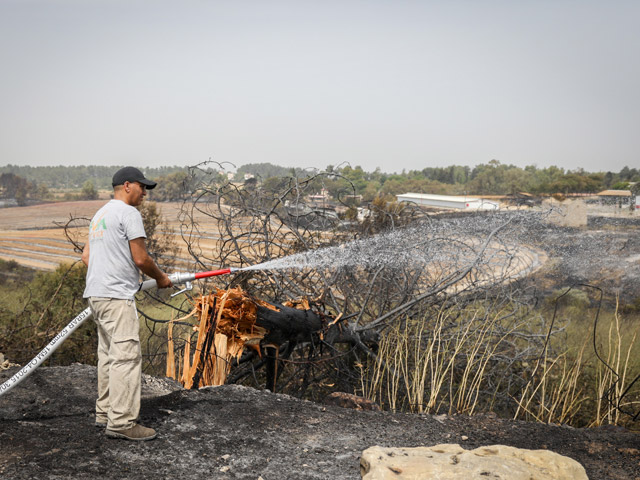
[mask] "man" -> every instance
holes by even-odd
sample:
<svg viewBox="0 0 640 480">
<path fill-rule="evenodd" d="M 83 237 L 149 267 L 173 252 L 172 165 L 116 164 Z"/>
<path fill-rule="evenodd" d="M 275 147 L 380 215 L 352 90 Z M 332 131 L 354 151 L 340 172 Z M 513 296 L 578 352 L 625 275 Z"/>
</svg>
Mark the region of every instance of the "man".
<svg viewBox="0 0 640 480">
<path fill-rule="evenodd" d="M 155 430 L 136 423 L 140 407 L 141 373 L 141 352 L 139 336 L 139 323 L 134 297 L 139 288 L 139 270 L 157 281 L 158 288 L 172 287 L 171 281 L 147 253 L 145 242 L 146 236 L 141 215 L 135 207 L 141 204 L 148 189 L 153 189 L 157 183 L 145 178 L 141 171 L 133 167 L 125 167 L 116 172 L 113 177 L 114 198 L 101 208 L 92 219 L 89 229 L 89 237 L 82 254 L 82 260 L 88 267 L 84 297 L 88 299 L 98 331 L 98 398 L 96 402 L 96 426 L 106 426 L 106 436 L 131 440 L 150 440 L 156 437 Z"/>
</svg>

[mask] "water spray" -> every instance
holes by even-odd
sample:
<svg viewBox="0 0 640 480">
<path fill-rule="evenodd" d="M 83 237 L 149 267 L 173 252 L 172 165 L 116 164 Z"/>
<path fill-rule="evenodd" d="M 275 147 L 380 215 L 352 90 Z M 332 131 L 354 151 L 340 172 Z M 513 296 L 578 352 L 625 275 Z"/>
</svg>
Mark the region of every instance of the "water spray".
<svg viewBox="0 0 640 480">
<path fill-rule="evenodd" d="M 0 385 L 0 397 L 6 393 L 21 382 L 27 377 L 40 365 L 85 321 L 93 316 L 89 306 L 78 315 L 53 338 L 47 346 L 8 380 Z M 210 271 L 190 273 L 175 273 L 168 276 L 173 284 L 184 284 L 185 288 L 174 294 L 174 296 L 192 288 L 191 282 L 195 280 L 216 276 L 230 274 L 241 270 L 242 269 L 230 267 L 222 269 Z M 156 280 L 151 279 L 141 283 L 138 291 L 144 291 L 149 290 L 157 286 Z"/>
</svg>

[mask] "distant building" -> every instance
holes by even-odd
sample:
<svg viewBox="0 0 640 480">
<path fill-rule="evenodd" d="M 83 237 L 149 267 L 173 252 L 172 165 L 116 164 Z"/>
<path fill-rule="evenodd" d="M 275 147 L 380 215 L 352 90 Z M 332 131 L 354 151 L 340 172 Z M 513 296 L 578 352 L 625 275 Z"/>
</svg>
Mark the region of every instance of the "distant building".
<svg viewBox="0 0 640 480">
<path fill-rule="evenodd" d="M 435 208 L 470 210 L 498 210 L 500 205 L 496 202 L 480 198 L 464 196 L 455 196 L 412 193 L 397 195 L 398 202 L 409 202 L 428 207 Z"/>
<path fill-rule="evenodd" d="M 307 200 L 311 203 L 317 205 L 325 205 L 330 198 L 328 190 L 323 187 L 319 193 L 312 194 L 307 196 Z"/>
<path fill-rule="evenodd" d="M 359 205 L 361 204 L 363 200 L 363 196 L 361 195 L 356 195 L 350 194 L 352 195 L 344 195 L 339 198 L 346 204 L 349 205 Z"/>
<path fill-rule="evenodd" d="M 631 201 L 632 195 L 631 190 L 605 190 L 598 193 L 597 196 L 601 204 L 608 205 L 615 205 L 622 206 L 629 205 Z"/>
</svg>

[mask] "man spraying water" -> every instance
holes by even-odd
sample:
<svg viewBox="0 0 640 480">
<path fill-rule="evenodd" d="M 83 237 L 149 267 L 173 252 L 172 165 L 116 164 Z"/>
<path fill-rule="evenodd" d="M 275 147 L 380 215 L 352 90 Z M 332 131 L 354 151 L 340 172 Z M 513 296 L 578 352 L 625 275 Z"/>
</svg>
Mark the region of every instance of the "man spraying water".
<svg viewBox="0 0 640 480">
<path fill-rule="evenodd" d="M 90 223 L 89 236 L 82 255 L 82 260 L 88 267 L 84 296 L 88 301 L 98 332 L 98 398 L 96 402 L 96 426 L 106 426 L 105 432 L 108 437 L 140 441 L 156 438 L 155 430 L 136 423 L 140 408 L 141 378 L 141 349 L 139 337 L 139 323 L 134 296 L 139 289 L 139 270 L 155 280 L 159 289 L 172 287 L 172 282 L 147 253 L 145 242 L 146 236 L 141 215 L 135 207 L 141 204 L 148 189 L 153 189 L 157 183 L 145 178 L 141 171 L 133 167 L 124 167 L 113 175 L 114 198 L 97 212 Z"/>
</svg>

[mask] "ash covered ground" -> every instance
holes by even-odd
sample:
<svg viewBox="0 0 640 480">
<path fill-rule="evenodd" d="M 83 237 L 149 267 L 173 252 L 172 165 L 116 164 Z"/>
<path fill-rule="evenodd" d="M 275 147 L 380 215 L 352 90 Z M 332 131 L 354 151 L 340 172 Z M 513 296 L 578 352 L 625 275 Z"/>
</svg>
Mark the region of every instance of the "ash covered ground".
<svg viewBox="0 0 640 480">
<path fill-rule="evenodd" d="M 246 479 L 358 479 L 360 453 L 369 446 L 427 446 L 443 443 L 458 443 L 467 448 L 498 444 L 533 449 L 548 449 L 576 460 L 584 466 L 590 479 L 640 479 L 640 434 L 619 428 L 581 429 L 500 419 L 492 415 L 462 416 L 395 414 L 387 412 L 361 411 L 303 401 L 284 395 L 233 385 L 185 391 L 172 380 L 144 376 L 141 423 L 156 428 L 159 433 L 157 440 L 137 443 L 107 438 L 102 430 L 94 426 L 93 407 L 96 388 L 96 369 L 85 364 L 63 367 L 40 368 L 18 386 L 0 398 L 0 477 L 10 479 L 54 478 L 59 479 L 110 479 L 213 478 Z M 6 381 L 18 368 L 0 372 L 0 382 Z"/>
<path fill-rule="evenodd" d="M 607 296 L 619 295 L 623 301 L 631 301 L 640 295 L 640 218 L 636 217 L 627 219 L 600 217 L 589 217 L 589 226 L 581 228 L 547 228 L 534 235 L 534 239 L 547 252 L 552 263 L 541 273 L 561 284 L 582 283 L 594 284 L 604 289 Z"/>
</svg>

